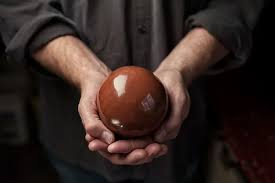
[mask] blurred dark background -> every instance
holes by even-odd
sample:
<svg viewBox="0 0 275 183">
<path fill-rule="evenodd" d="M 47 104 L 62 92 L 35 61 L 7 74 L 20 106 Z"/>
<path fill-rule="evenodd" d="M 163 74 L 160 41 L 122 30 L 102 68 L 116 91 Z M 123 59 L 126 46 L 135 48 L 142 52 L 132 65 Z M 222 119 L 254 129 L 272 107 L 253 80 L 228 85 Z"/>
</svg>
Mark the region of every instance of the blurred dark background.
<svg viewBox="0 0 275 183">
<path fill-rule="evenodd" d="M 37 94 L 37 89 L 35 85 L 35 79 L 32 75 L 32 73 L 21 64 L 14 62 L 7 57 L 4 52 L 5 48 L 0 40 L 0 182 L 7 182 L 11 183 L 20 182 L 24 183 L 45 182 L 57 182 L 56 174 L 50 166 L 42 147 L 39 143 L 38 135 L 39 115 L 39 97 Z"/>
<path fill-rule="evenodd" d="M 39 98 L 35 84 L 35 79 L 30 71 L 25 68 L 19 63 L 15 63 L 8 58 L 4 53 L 4 45 L 0 42 L 0 182 L 19 182 L 24 183 L 45 182 L 57 182 L 56 174 L 50 165 L 44 152 L 42 147 L 39 142 L 37 128 L 39 124 Z M 274 115 L 275 103 L 274 86 L 275 76 L 273 52 L 274 46 L 273 8 L 270 2 L 267 3 L 254 32 L 254 46 L 248 63 L 242 68 L 209 78 L 208 85 L 208 89 L 213 113 L 218 115 L 214 117 L 220 124 L 219 133 L 223 142 L 230 149 L 233 143 L 227 142 L 223 137 L 231 134 L 223 128 L 231 128 L 222 123 L 229 119 L 235 120 L 234 115 L 238 115 L 243 117 L 244 124 L 250 125 L 251 119 L 246 116 L 247 109 L 258 117 L 253 118 L 254 123 L 262 124 L 261 119 L 267 116 L 275 120 Z M 238 166 L 244 177 L 249 176 L 246 171 L 241 170 L 244 166 Z M 275 129 L 273 129 L 274 135 L 275 137 Z"/>
</svg>

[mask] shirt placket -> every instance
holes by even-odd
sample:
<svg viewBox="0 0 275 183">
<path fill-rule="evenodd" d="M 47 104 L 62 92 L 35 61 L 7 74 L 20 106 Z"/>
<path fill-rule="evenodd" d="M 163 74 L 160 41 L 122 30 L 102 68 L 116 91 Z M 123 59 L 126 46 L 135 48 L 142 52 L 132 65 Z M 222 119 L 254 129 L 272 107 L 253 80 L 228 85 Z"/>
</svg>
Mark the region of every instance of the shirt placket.
<svg viewBox="0 0 275 183">
<path fill-rule="evenodd" d="M 134 28 L 133 30 L 134 34 L 133 49 L 132 54 L 133 52 L 133 64 L 138 66 L 145 67 L 147 66 L 148 59 L 150 58 L 150 28 L 151 30 L 150 21 L 151 23 L 150 16 L 150 1 L 146 0 L 136 0 L 138 1 L 133 1 L 134 3 Z"/>
</svg>

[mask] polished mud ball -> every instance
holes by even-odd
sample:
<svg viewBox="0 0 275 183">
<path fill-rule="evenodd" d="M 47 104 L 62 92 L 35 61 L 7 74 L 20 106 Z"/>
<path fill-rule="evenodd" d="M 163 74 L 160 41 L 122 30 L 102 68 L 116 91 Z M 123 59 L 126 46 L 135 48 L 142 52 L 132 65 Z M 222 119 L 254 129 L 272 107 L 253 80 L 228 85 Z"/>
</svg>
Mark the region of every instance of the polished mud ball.
<svg viewBox="0 0 275 183">
<path fill-rule="evenodd" d="M 140 67 L 132 66 L 125 66 L 127 67 L 122 67 L 112 72 L 109 76 L 103 83 L 97 95 L 97 107 L 100 118 L 107 128 L 108 128 L 115 133 L 123 137 L 137 137 L 149 135 L 160 126 L 164 119 L 168 108 L 168 97 L 165 88 L 157 77 L 150 71 Z"/>
</svg>

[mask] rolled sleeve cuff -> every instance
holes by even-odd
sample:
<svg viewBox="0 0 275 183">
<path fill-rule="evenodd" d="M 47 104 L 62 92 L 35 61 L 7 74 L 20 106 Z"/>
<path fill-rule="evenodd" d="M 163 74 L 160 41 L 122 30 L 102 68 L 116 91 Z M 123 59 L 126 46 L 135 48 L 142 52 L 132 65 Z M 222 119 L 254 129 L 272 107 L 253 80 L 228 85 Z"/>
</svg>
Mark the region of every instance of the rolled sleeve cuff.
<svg viewBox="0 0 275 183">
<path fill-rule="evenodd" d="M 76 32 L 70 27 L 69 26 L 65 24 L 60 22 L 55 22 L 57 23 L 52 23 L 48 25 L 35 35 L 31 41 L 28 47 L 29 53 L 30 55 L 44 46 L 48 43 L 56 38 L 61 36 L 70 35 L 77 36 Z"/>
<path fill-rule="evenodd" d="M 47 70 L 40 66 L 37 62 L 32 59 L 31 55 L 37 50 L 52 40 L 60 36 L 69 35 L 73 35 L 77 36 L 81 39 L 83 39 L 80 33 L 77 29 L 73 21 L 61 15 L 53 13 L 45 13 L 47 14 L 42 14 L 38 16 L 34 19 L 24 24 L 13 37 L 7 46 L 6 52 L 12 60 L 19 62 L 23 62 L 24 64 L 29 66 L 40 73 L 46 75 L 51 75 Z"/>
<path fill-rule="evenodd" d="M 202 27 L 204 28 L 219 41 L 224 45 L 224 47 L 230 50 L 230 54 L 226 57 L 220 62 L 209 69 L 208 74 L 214 74 L 219 73 L 227 70 L 239 67 L 245 63 L 249 56 L 252 45 L 252 38 L 251 31 L 246 27 L 248 26 L 243 25 L 239 19 L 233 16 L 226 14 L 217 12 L 217 10 L 213 9 L 207 9 L 189 17 L 186 21 L 187 32 L 193 28 L 198 27 Z"/>
<path fill-rule="evenodd" d="M 31 56 L 34 52 L 38 50 L 54 39 L 62 36 L 69 35 L 77 36 L 76 32 L 69 26 L 64 23 L 60 22 L 53 22 L 43 27 L 43 29 L 34 35 L 29 44 L 27 48 L 28 52 L 29 53 L 25 56 L 27 57 L 28 64 L 32 69 L 40 74 L 49 78 L 58 78 L 54 74 L 48 71 L 37 63 L 37 62 L 33 60 Z"/>
<path fill-rule="evenodd" d="M 26 61 L 26 59 L 29 59 L 29 54 L 56 37 L 67 34 L 75 34 L 80 35 L 77 29 L 75 23 L 61 15 L 56 14 L 52 13 L 47 13 L 49 14 L 44 14 L 40 15 L 34 19 L 29 22 L 25 23 L 16 33 L 8 44 L 6 50 L 7 54 L 11 56 L 13 60 L 21 62 L 22 61 Z"/>
</svg>

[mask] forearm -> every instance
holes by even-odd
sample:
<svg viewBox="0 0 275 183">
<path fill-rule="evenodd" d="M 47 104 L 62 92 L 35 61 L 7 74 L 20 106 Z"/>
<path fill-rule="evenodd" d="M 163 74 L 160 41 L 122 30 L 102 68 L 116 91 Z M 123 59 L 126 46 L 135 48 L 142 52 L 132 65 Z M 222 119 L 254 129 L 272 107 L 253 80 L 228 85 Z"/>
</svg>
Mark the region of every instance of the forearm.
<svg viewBox="0 0 275 183">
<path fill-rule="evenodd" d="M 47 69 L 66 80 L 71 83 L 78 88 L 81 88 L 85 82 L 89 82 L 100 74 L 102 75 L 106 75 L 110 72 L 108 68 L 102 63 L 90 49 L 86 47 L 82 41 L 75 37 L 71 36 L 63 36 L 58 38 L 57 38 L 50 42 L 45 46 L 40 49 L 32 55 L 34 59 Z"/>
<path fill-rule="evenodd" d="M 174 49 L 165 59 L 162 63 L 159 68 L 161 70 L 169 69 L 173 69 L 177 70 L 182 73 L 184 79 L 188 86 L 196 77 L 197 77 L 208 69 L 212 65 L 216 63 L 222 59 L 228 52 L 226 48 L 203 28 L 195 28 L 186 35 L 182 40 Z"/>
</svg>

